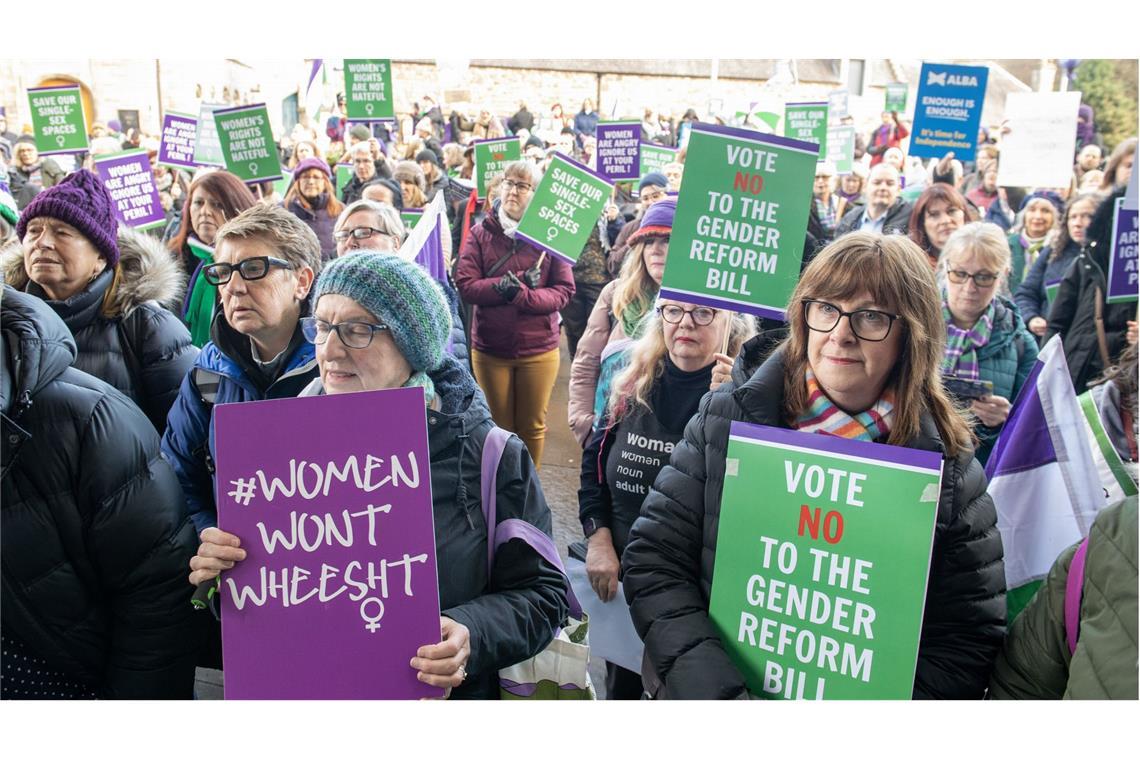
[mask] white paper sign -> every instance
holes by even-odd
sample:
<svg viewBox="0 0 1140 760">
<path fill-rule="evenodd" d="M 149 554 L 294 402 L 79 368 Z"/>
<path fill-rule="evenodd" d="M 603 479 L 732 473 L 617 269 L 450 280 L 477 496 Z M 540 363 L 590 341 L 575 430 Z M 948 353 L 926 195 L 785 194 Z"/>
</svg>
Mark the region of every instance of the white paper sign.
<svg viewBox="0 0 1140 760">
<path fill-rule="evenodd" d="M 1138 170 L 1140 170 L 1140 162 L 1134 161 L 1129 181 L 1125 193 L 1123 207 L 1126 210 L 1137 210 L 1138 206 Z"/>
<path fill-rule="evenodd" d="M 598 657 L 636 673 L 641 673 L 643 645 L 635 630 L 620 581 L 615 598 L 605 604 L 600 600 L 590 585 L 584 563 L 573 557 L 568 557 L 565 565 L 573 590 L 589 620 L 589 636 L 591 657 Z"/>
<path fill-rule="evenodd" d="M 1011 131 L 1002 138 L 999 162 L 999 185 L 1018 187 L 1067 187 L 1072 179 L 1078 111 L 1081 98 L 1081 92 L 1057 93 L 1010 93 L 1006 99 L 1005 115 Z"/>
</svg>

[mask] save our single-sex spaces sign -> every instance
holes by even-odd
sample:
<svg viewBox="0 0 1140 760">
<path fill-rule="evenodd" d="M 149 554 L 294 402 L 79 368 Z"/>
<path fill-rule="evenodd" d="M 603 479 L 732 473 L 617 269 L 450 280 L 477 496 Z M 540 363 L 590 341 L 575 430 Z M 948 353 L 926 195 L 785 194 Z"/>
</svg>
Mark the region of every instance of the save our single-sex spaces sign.
<svg viewBox="0 0 1140 760">
<path fill-rule="evenodd" d="M 425 399 L 420 387 L 221 405 L 216 408 L 218 527 L 239 537 L 248 557 L 220 577 L 226 699 L 398 699 L 442 696 L 442 690 L 420 682 L 409 663 L 420 646 L 440 641 L 439 606 Z"/>
<path fill-rule="evenodd" d="M 731 423 L 709 613 L 729 655 L 753 694 L 772 699 L 910 699 L 915 675 L 943 462 L 938 453 L 737 422 Z"/>
<path fill-rule="evenodd" d="M 27 90 L 36 147 L 39 154 L 46 155 L 86 152 L 89 145 L 81 90 L 78 85 L 65 85 L 33 88 Z"/>
<path fill-rule="evenodd" d="M 826 155 L 826 143 L 828 128 L 828 117 L 829 105 L 827 101 L 817 102 L 786 103 L 785 110 L 784 135 L 797 140 L 815 143 L 821 146 L 820 151 L 821 158 Z"/>
<path fill-rule="evenodd" d="M 613 184 L 599 174 L 559 153 L 555 153 L 550 165 L 540 181 L 519 224 L 516 237 L 547 251 L 573 265 L 581 253 L 591 232 L 613 191 Z"/>
<path fill-rule="evenodd" d="M 679 196 L 661 290 L 663 297 L 784 320 L 786 304 L 798 280 L 819 149 L 817 144 L 736 128 L 694 123 L 689 142 L 684 180 Z"/>
<path fill-rule="evenodd" d="M 279 179 L 282 175 L 280 162 L 265 103 L 215 110 L 213 116 L 226 168 L 245 182 L 256 182 Z"/>
</svg>

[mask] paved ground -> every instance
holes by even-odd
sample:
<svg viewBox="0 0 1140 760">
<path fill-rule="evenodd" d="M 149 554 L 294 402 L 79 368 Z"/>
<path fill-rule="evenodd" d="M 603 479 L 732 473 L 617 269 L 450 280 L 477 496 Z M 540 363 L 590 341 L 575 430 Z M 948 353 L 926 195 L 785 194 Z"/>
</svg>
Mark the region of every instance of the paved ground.
<svg viewBox="0 0 1140 760">
<path fill-rule="evenodd" d="M 561 345 L 562 357 L 558 379 L 551 399 L 547 418 L 548 430 L 540 477 L 545 495 L 552 511 L 555 542 L 564 560 L 569 543 L 582 537 L 578 514 L 577 496 L 581 450 L 567 425 L 568 386 L 571 363 L 564 338 Z M 199 699 L 222 699 L 222 671 L 199 668 L 196 688 Z M 604 696 L 604 664 L 600 661 L 592 661 L 590 668 L 590 674 L 600 698 Z"/>
</svg>

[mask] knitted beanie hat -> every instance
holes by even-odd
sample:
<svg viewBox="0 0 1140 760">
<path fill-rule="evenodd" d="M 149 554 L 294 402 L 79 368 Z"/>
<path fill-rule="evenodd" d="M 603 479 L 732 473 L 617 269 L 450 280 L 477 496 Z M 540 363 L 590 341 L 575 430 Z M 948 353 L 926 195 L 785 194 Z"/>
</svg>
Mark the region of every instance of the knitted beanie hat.
<svg viewBox="0 0 1140 760">
<path fill-rule="evenodd" d="M 655 203 L 648 208 L 643 215 L 638 230 L 629 238 L 629 244 L 632 245 L 651 236 L 665 236 L 671 234 L 676 208 L 676 198 L 670 197 Z"/>
<path fill-rule="evenodd" d="M 423 170 L 415 161 L 404 160 L 398 162 L 393 172 L 393 177 L 397 182 L 408 181 L 418 186 L 421 192 L 426 191 L 426 180 Z"/>
<path fill-rule="evenodd" d="M 315 286 L 314 308 L 324 294 L 339 294 L 352 299 L 386 325 L 397 347 L 415 371 L 429 372 L 437 369 L 442 362 L 451 327 L 451 317 L 447 301 L 439 285 L 417 264 L 392 253 L 371 251 L 359 251 L 335 259 L 325 265 Z"/>
<path fill-rule="evenodd" d="M 425 148 L 417 153 L 414 160 L 418 163 L 422 161 L 428 161 L 434 164 L 438 167 L 442 168 L 442 165 L 438 155 L 432 150 Z"/>
<path fill-rule="evenodd" d="M 120 254 L 117 243 L 118 222 L 114 212 L 114 204 L 102 181 L 93 173 L 85 169 L 79 169 L 66 177 L 58 184 L 37 194 L 23 211 L 17 224 L 17 235 L 23 239 L 28 223 L 36 217 L 45 216 L 56 218 L 76 228 L 100 251 L 111 269 L 117 265 Z"/>
<path fill-rule="evenodd" d="M 349 131 L 350 136 L 360 141 L 368 141 L 372 136 L 371 132 L 368 126 L 363 124 L 354 124 Z"/>
<path fill-rule="evenodd" d="M 392 205 L 398 211 L 403 211 L 404 205 L 402 189 L 397 181 L 385 178 L 377 178 L 370 181 L 363 186 L 362 190 L 370 186 L 379 185 L 386 187 L 389 191 L 392 197 Z"/>
<path fill-rule="evenodd" d="M 646 174 L 640 181 L 638 187 L 639 191 L 643 190 L 648 186 L 655 186 L 663 188 L 668 188 L 668 181 L 665 175 L 660 172 L 654 171 Z"/>
<path fill-rule="evenodd" d="M 317 169 L 323 172 L 327 178 L 331 180 L 332 176 L 328 164 L 322 159 L 315 157 L 311 157 L 301 160 L 293 170 L 292 176 L 297 179 L 306 171 L 312 169 Z"/>
</svg>

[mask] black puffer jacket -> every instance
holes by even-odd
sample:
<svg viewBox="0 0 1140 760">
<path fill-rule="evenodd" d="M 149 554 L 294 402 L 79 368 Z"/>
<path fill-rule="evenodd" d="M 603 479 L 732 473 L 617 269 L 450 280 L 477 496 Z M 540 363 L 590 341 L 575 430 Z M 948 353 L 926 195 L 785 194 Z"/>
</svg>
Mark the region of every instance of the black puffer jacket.
<svg viewBox="0 0 1140 760">
<path fill-rule="evenodd" d="M 4 636 L 13 636 L 58 669 L 94 685 L 101 698 L 190 698 L 199 638 L 185 575 L 197 543 L 176 477 L 159 452 L 159 437 L 138 409 L 107 384 L 70 367 L 76 353 L 75 342 L 64 324 L 43 301 L 6 286 L 3 294 L 0 402 L 3 411 L 2 540 L 3 571 L 2 620 Z"/>
<path fill-rule="evenodd" d="M 1107 304 L 1106 299 L 1115 200 L 1123 195 L 1124 189 L 1118 189 L 1101 203 L 1086 233 L 1088 243 L 1065 273 L 1049 315 L 1045 342 L 1057 334 L 1061 335 L 1067 361 L 1074 387 L 1079 395 L 1086 390 L 1088 383 L 1101 375 L 1105 368 L 1098 345 L 1096 314 L 1098 304 L 1103 310 L 1103 324 L 1110 363 L 1115 363 L 1127 345 L 1125 338 L 1128 320 L 1136 319 L 1136 302 Z"/>
<path fill-rule="evenodd" d="M 441 614 L 469 628 L 471 655 L 466 665 L 467 679 L 452 692 L 451 699 L 495 699 L 499 697 L 497 670 L 532 657 L 548 645 L 567 614 L 566 587 L 562 574 L 522 541 L 514 538 L 497 548 L 490 581 L 487 577 L 487 528 L 480 505 L 481 460 L 484 441 L 494 424 L 484 396 L 469 372 L 453 357 L 445 356 L 442 366 L 430 375 L 441 403 L 441 410 L 427 410 L 433 508 Z M 532 461 L 520 439 L 510 437 L 497 472 L 497 522 L 517 517 L 551 535 L 551 515 Z M 323 393 L 318 378 L 301 395 Z"/>
<path fill-rule="evenodd" d="M 142 409 L 160 435 L 165 429 L 167 415 L 179 391 L 181 383 L 199 352 L 192 344 L 188 329 L 168 308 L 178 303 L 185 289 L 185 277 L 175 259 L 155 238 L 122 226 L 118 236 L 120 281 L 108 299 L 114 272 L 108 268 L 85 289 L 66 301 L 48 301 L 45 292 L 29 279 L 24 267 L 22 249 L 16 244 L 0 254 L 0 264 L 7 284 L 45 300 L 70 329 L 78 348 L 75 368 L 101 379 L 128 396 Z"/>
<path fill-rule="evenodd" d="M 898 198 L 886 212 L 883 221 L 882 234 L 907 234 L 909 222 L 913 207 L 902 198 Z M 837 239 L 843 235 L 860 229 L 865 207 L 864 203 L 851 208 L 838 223 L 832 239 Z"/>
<path fill-rule="evenodd" d="M 668 698 L 742 698 L 746 693 L 745 682 L 730 660 L 708 616 L 729 430 L 733 419 L 783 428 L 783 354 L 777 351 L 745 382 L 743 371 L 735 372 L 733 381 L 706 395 L 667 465 L 658 476 L 631 531 L 630 542 L 622 558 L 625 591 L 635 627 L 644 641 L 648 663 L 662 684 L 659 695 Z M 916 698 L 981 698 L 1005 631 L 1005 585 L 1002 546 L 993 503 L 987 493 L 984 473 L 969 451 L 945 462 L 914 688 Z M 908 447 L 939 452 L 943 447 L 931 417 L 923 416 L 920 434 Z M 762 335 L 753 339 L 758 345 L 771 337 Z"/>
</svg>

